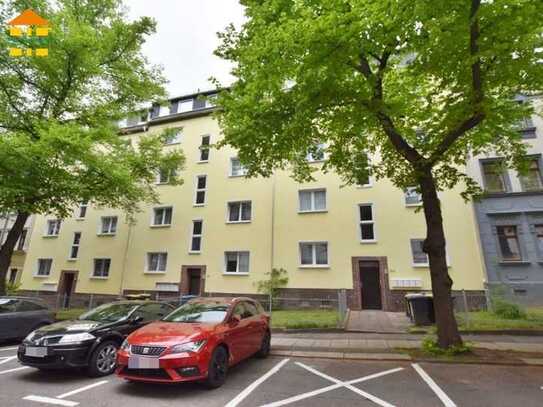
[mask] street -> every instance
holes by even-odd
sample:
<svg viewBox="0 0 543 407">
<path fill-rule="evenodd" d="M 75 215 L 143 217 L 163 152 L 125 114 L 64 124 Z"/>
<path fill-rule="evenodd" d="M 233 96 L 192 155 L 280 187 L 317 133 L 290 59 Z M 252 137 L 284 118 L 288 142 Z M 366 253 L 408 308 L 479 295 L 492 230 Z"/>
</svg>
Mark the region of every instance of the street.
<svg viewBox="0 0 543 407">
<path fill-rule="evenodd" d="M 424 407 L 439 406 L 541 406 L 543 402 L 543 368 L 502 366 L 363 361 L 272 357 L 264 360 L 250 359 L 231 369 L 226 384 L 217 390 L 209 390 L 198 384 L 164 385 L 133 383 L 126 383 L 114 376 L 102 378 L 90 378 L 79 372 L 43 372 L 19 365 L 16 359 L 14 346 L 0 347 L 0 405 L 23 407 L 58 405 L 72 407 L 79 406 L 115 406 L 156 407 L 177 405 L 245 407 L 254 406 L 386 406 Z"/>
</svg>

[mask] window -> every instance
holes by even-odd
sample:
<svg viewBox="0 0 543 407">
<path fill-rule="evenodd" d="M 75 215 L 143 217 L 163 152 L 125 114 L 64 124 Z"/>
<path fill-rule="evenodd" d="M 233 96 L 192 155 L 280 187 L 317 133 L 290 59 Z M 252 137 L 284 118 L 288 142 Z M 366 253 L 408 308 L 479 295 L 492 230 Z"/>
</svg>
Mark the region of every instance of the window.
<svg viewBox="0 0 543 407">
<path fill-rule="evenodd" d="M 167 136 L 165 140 L 165 144 L 168 145 L 177 144 L 181 142 L 181 129 L 173 129 Z"/>
<path fill-rule="evenodd" d="M 150 114 L 150 118 L 152 119 L 158 117 L 159 117 L 160 113 L 160 105 L 156 104 L 157 105 L 153 105 Z"/>
<path fill-rule="evenodd" d="M 8 280 L 10 284 L 15 284 L 17 277 L 18 269 L 16 268 L 12 268 L 10 271 L 9 278 Z"/>
<path fill-rule="evenodd" d="M 163 252 L 158 252 L 154 253 L 147 253 L 147 272 L 165 272 L 167 264 L 167 253 Z"/>
<path fill-rule="evenodd" d="M 74 232 L 74 236 L 73 241 L 70 252 L 70 256 L 69 259 L 77 259 L 78 255 L 81 237 L 81 232 Z"/>
<path fill-rule="evenodd" d="M 48 220 L 47 223 L 46 236 L 58 236 L 60 231 L 61 224 L 61 220 L 57 219 L 53 220 Z"/>
<path fill-rule="evenodd" d="M 504 170 L 500 161 L 487 161 L 482 163 L 482 169 L 484 185 L 486 192 L 507 192 L 506 179 L 506 174 Z"/>
<path fill-rule="evenodd" d="M 112 235 L 116 233 L 117 223 L 117 216 L 109 216 L 105 217 L 101 217 L 101 225 L 100 234 L 108 235 Z"/>
<path fill-rule="evenodd" d="M 202 236 L 203 222 L 202 220 L 193 220 L 191 241 L 190 252 L 196 253 L 201 251 Z"/>
<path fill-rule="evenodd" d="M 405 205 L 408 206 L 420 206 L 422 203 L 422 195 L 418 192 L 416 187 L 407 187 L 404 191 L 404 195 Z"/>
<path fill-rule="evenodd" d="M 523 191 L 535 191 L 543 189 L 543 183 L 538 159 L 535 158 L 530 160 L 528 171 L 525 175 L 519 175 L 519 178 L 521 185 Z"/>
<path fill-rule="evenodd" d="M 302 267 L 311 267 L 328 266 L 328 242 L 304 242 L 300 244 L 300 263 Z"/>
<path fill-rule="evenodd" d="M 176 174 L 175 170 L 170 170 L 162 169 L 158 171 L 157 180 L 157 184 L 168 184 L 170 181 L 171 177 L 175 175 Z"/>
<path fill-rule="evenodd" d="M 199 175 L 201 176 L 197 176 L 196 188 L 195 205 L 204 205 L 205 203 L 206 194 L 207 180 L 207 176 L 205 175 Z"/>
<path fill-rule="evenodd" d="M 309 190 L 299 191 L 299 212 L 311 212 L 326 211 L 326 189 L 320 189 L 318 190 Z"/>
<path fill-rule="evenodd" d="M 539 257 L 543 256 L 543 224 L 537 224 L 539 225 L 534 225 L 534 229 L 536 240 L 537 245 L 539 252 Z"/>
<path fill-rule="evenodd" d="M 204 98 L 197 98 L 193 99 L 193 110 L 197 110 L 202 109 L 206 107 L 206 102 Z"/>
<path fill-rule="evenodd" d="M 88 204 L 88 201 L 84 201 L 80 203 L 78 213 L 77 219 L 84 219 L 86 216 Z"/>
<path fill-rule="evenodd" d="M 375 242 L 376 240 L 374 226 L 373 208 L 372 204 L 359 204 L 360 229 L 360 238 L 362 242 Z"/>
<path fill-rule="evenodd" d="M 172 101 L 169 107 L 169 114 L 174 114 L 178 112 L 178 106 L 179 102 L 177 101 L 173 102 Z"/>
<path fill-rule="evenodd" d="M 205 135 L 201 137 L 203 138 L 202 139 L 200 147 L 200 162 L 204 162 L 209 160 L 209 155 L 210 149 L 209 144 L 210 146 L 210 137 L 209 135 Z"/>
<path fill-rule="evenodd" d="M 225 252 L 225 273 L 230 274 L 247 274 L 249 271 L 249 252 L 245 251 L 238 252 Z"/>
<path fill-rule="evenodd" d="M 51 272 L 52 264 L 52 259 L 50 258 L 39 258 L 38 261 L 36 275 L 39 276 L 49 276 Z"/>
<path fill-rule="evenodd" d="M 323 161 L 325 158 L 325 146 L 323 143 L 319 143 L 314 146 L 311 147 L 308 152 L 306 156 L 306 160 L 309 162 L 316 162 Z"/>
<path fill-rule="evenodd" d="M 23 230 L 20 237 L 19 237 L 16 248 L 18 250 L 23 251 L 25 247 L 26 239 L 28 230 L 27 229 L 23 229 Z"/>
<path fill-rule="evenodd" d="M 92 277 L 97 278 L 108 278 L 109 276 L 109 271 L 110 267 L 111 259 L 107 258 L 95 258 L 94 261 L 94 268 L 93 272 Z"/>
<path fill-rule="evenodd" d="M 153 209 L 154 213 L 152 226 L 170 226 L 172 221 L 172 216 L 173 208 L 171 207 L 163 207 L 159 208 L 155 208 Z"/>
<path fill-rule="evenodd" d="M 497 226 L 496 229 L 498 240 L 499 247 L 501 255 L 502 261 L 520 261 L 522 258 L 520 248 L 519 238 L 518 237 L 517 226 L 513 225 L 507 226 Z"/>
<path fill-rule="evenodd" d="M 411 239 L 410 241 L 413 263 L 413 265 L 418 266 L 428 266 L 429 262 L 428 255 L 423 251 L 423 247 L 424 239 Z"/>
<path fill-rule="evenodd" d="M 234 177 L 241 176 L 245 176 L 247 173 L 247 169 L 243 166 L 238 158 L 231 158 L 231 161 L 230 176 Z"/>
<path fill-rule="evenodd" d="M 245 222 L 251 222 L 251 210 L 252 205 L 251 201 L 242 201 L 238 202 L 228 202 L 228 223 Z"/>
</svg>

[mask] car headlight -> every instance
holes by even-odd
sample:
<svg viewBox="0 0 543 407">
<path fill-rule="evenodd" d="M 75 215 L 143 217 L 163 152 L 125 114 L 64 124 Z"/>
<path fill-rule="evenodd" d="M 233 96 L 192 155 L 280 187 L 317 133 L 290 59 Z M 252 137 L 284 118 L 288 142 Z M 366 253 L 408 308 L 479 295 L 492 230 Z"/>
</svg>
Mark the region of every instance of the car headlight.
<svg viewBox="0 0 543 407">
<path fill-rule="evenodd" d="M 206 343 L 208 341 L 204 340 L 198 340 L 200 341 L 195 341 L 174 345 L 171 349 L 171 353 L 176 353 L 191 352 L 195 353 L 199 352 Z"/>
<path fill-rule="evenodd" d="M 130 349 L 130 345 L 126 339 L 125 339 L 122 344 L 120 348 L 121 350 L 126 351 L 128 352 Z"/>
<path fill-rule="evenodd" d="M 94 339 L 96 337 L 89 333 L 79 333 L 77 334 L 67 334 L 61 337 L 59 344 L 76 343 Z"/>
</svg>

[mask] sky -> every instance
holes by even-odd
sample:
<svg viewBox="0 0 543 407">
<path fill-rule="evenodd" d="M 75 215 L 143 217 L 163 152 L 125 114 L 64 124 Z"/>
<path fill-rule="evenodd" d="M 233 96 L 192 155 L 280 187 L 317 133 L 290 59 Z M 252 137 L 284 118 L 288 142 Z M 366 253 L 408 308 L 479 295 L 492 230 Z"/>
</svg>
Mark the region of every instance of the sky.
<svg viewBox="0 0 543 407">
<path fill-rule="evenodd" d="M 229 73 L 231 65 L 212 54 L 219 43 L 216 33 L 223 30 L 229 23 L 233 23 L 239 28 L 244 20 L 243 7 L 235 0 L 125 0 L 125 4 L 128 8 L 128 15 L 131 20 L 141 16 L 148 16 L 154 18 L 157 23 L 157 29 L 155 34 L 149 37 L 143 48 L 144 53 L 152 64 L 162 66 L 164 75 L 170 82 L 165 87 L 170 97 L 182 95 L 215 88 L 208 79 L 213 76 L 220 80 L 222 84 L 227 85 L 233 80 Z"/>
</svg>

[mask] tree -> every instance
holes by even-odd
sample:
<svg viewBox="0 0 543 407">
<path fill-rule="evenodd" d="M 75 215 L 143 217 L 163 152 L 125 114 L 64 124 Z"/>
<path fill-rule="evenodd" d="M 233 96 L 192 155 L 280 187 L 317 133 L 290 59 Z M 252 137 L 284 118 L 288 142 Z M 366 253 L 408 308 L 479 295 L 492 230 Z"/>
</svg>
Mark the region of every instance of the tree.
<svg viewBox="0 0 543 407">
<path fill-rule="evenodd" d="M 416 185 L 422 196 L 427 232 L 423 247 L 428 256 L 437 323 L 438 344 L 444 348 L 461 344 L 451 297 L 452 282 L 447 270 L 442 210 L 437 191 L 451 188 L 459 183 L 465 186 L 465 199 L 482 192 L 463 170 L 467 156 L 493 151 L 503 156 L 508 165 L 523 169 L 525 152 L 517 126 L 520 119 L 533 112 L 533 105 L 516 103 L 515 95 L 541 92 L 543 82 L 541 13 L 543 4 L 540 0 L 319 0 L 242 0 L 248 20 L 239 31 L 230 25 L 219 37 L 223 40 L 215 54 L 234 63 L 235 83 L 219 97 L 219 120 L 225 136 L 223 142 L 238 149 L 240 158 L 251 175 L 269 176 L 277 168 L 291 168 L 297 180 L 312 179 L 312 169 L 304 159 L 314 144 L 325 143 L 328 157 L 322 169 L 336 171 L 346 183 L 354 183 L 371 172 L 378 178 L 388 177 L 399 188 Z M 368 164 L 365 154 L 375 157 Z"/>
<path fill-rule="evenodd" d="M 269 307 L 270 313 L 275 305 L 273 300 L 279 295 L 280 289 L 285 287 L 288 283 L 289 280 L 288 275 L 286 270 L 282 268 L 278 269 L 274 268 L 269 272 L 265 273 L 268 277 L 267 279 L 256 282 L 257 290 L 259 292 L 268 295 L 269 301 Z"/>
<path fill-rule="evenodd" d="M 14 224 L 0 250 L 0 295 L 5 294 L 5 278 L 14 247 L 30 214 L 53 213 L 60 217 L 70 216 L 77 203 L 90 200 L 97 205 L 124 209 L 130 217 L 138 208 L 138 201 L 157 201 L 157 195 L 153 188 L 157 171 L 161 169 L 172 171 L 183 166 L 183 155 L 178 151 L 162 152 L 162 144 L 169 132 L 156 137 L 142 137 L 136 146 L 119 136 L 119 131 L 114 122 L 138 111 L 143 102 L 163 97 L 163 79 L 159 71 L 149 65 L 140 50 L 146 36 L 154 31 L 155 23 L 147 17 L 128 23 L 120 0 L 63 0 L 55 1 L 35 0 L 31 1 L 8 1 L 0 3 L 0 22 L 3 27 L 22 10 L 31 8 L 51 23 L 48 38 L 49 55 L 45 57 L 10 57 L 7 48 L 15 43 L 23 48 L 32 45 L 27 37 L 11 38 L 4 32 L 0 37 L 0 47 L 7 52 L 0 53 L 0 213 L 17 213 Z M 177 177 L 172 182 L 181 182 Z"/>
</svg>

